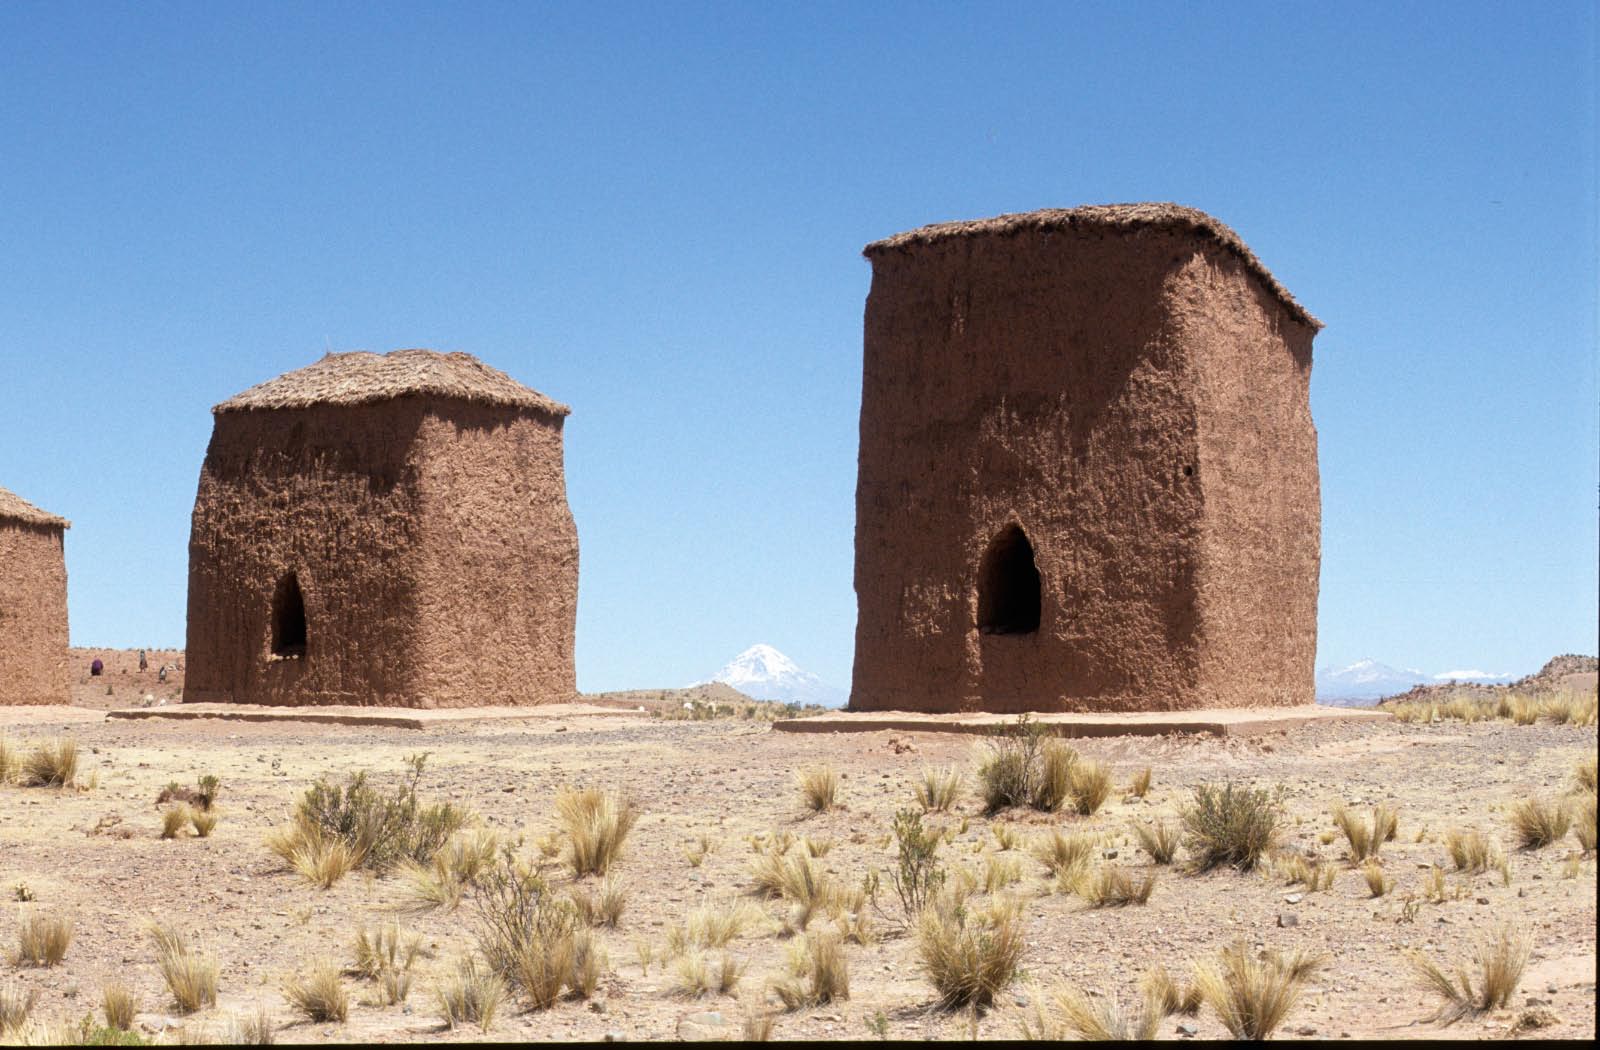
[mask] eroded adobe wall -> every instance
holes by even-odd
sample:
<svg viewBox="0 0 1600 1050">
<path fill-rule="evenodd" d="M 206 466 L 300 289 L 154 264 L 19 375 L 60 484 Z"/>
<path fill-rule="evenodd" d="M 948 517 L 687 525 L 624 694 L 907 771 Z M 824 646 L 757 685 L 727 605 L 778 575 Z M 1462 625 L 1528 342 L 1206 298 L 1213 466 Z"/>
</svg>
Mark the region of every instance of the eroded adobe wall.
<svg viewBox="0 0 1600 1050">
<path fill-rule="evenodd" d="M 851 708 L 927 710 L 1142 710 L 1198 707 L 1195 579 L 1201 502 L 1186 332 L 1168 308 L 1172 281 L 1200 248 L 1196 237 L 1154 228 L 1109 232 L 1090 229 L 955 237 L 873 253 L 873 279 L 866 312 L 856 531 L 858 622 Z M 1019 523 L 1033 544 L 1041 577 L 1041 625 L 1032 634 L 986 635 L 977 628 L 977 573 L 990 540 L 1009 522 Z"/>
<path fill-rule="evenodd" d="M 444 401 L 433 403 L 419 433 L 419 491 L 422 499 L 417 586 L 419 628 L 417 653 L 419 703 L 434 707 L 539 703 L 573 700 L 575 693 L 574 641 L 578 580 L 578 536 L 566 498 L 561 418 L 543 412 Z"/>
<path fill-rule="evenodd" d="M 0 519 L 0 705 L 70 703 L 68 668 L 68 620 L 62 528 Z"/>
<path fill-rule="evenodd" d="M 1209 706 L 1264 706 L 1314 703 L 1316 620 L 1320 559 L 1320 495 L 1317 442 L 1308 399 L 1315 329 L 1293 316 L 1226 252 L 1196 254 L 1184 268 L 1174 299 L 1194 349 L 1199 447 L 1198 477 L 1206 500 L 1201 535 L 1199 606 L 1203 637 L 1200 684 Z"/>
<path fill-rule="evenodd" d="M 364 406 L 219 413 L 199 481 L 190 541 L 186 701 L 217 701 L 288 705 L 330 704 L 401 705 L 413 704 L 417 609 L 413 585 L 420 510 L 413 454 L 424 408 L 413 398 Z M 272 600 L 281 578 L 295 572 L 304 598 L 308 636 L 303 659 L 277 659 L 270 650 Z"/>
</svg>

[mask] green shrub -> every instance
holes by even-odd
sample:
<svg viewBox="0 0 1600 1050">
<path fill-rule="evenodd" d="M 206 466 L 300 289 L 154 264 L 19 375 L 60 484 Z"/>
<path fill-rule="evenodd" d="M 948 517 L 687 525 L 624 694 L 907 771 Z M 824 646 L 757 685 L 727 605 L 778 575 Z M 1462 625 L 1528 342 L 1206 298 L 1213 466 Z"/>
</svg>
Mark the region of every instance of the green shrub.
<svg viewBox="0 0 1600 1050">
<path fill-rule="evenodd" d="M 1202 784 L 1195 787 L 1192 801 L 1181 810 L 1181 818 L 1185 833 L 1185 843 L 1193 871 L 1203 872 L 1224 864 L 1250 871 L 1277 841 L 1282 817 L 1282 808 L 1276 796 L 1263 789 L 1242 787 L 1231 782 L 1223 785 Z"/>
</svg>

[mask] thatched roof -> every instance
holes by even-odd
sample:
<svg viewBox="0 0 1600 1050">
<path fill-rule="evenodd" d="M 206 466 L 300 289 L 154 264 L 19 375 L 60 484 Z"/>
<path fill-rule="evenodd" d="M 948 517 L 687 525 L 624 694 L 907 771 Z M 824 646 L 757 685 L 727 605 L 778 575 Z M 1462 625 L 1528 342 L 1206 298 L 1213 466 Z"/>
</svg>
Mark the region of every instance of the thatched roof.
<svg viewBox="0 0 1600 1050">
<path fill-rule="evenodd" d="M 985 219 L 932 224 L 871 243 L 862 252 L 869 258 L 895 250 L 903 251 L 940 240 L 988 235 L 1005 236 L 1025 231 L 1083 228 L 1129 229 L 1155 227 L 1191 232 L 1212 238 L 1239 257 L 1296 318 L 1318 330 L 1324 326 L 1292 297 L 1231 228 L 1203 211 L 1168 202 L 1123 203 L 1007 214 Z"/>
<path fill-rule="evenodd" d="M 405 349 L 379 354 L 363 351 L 326 354 L 321 360 L 248 389 L 212 408 L 214 413 L 257 410 L 292 409 L 323 405 L 351 406 L 411 396 L 434 397 L 501 406 L 536 409 L 557 416 L 568 416 L 570 409 L 463 352 L 442 353 L 425 349 Z"/>
<path fill-rule="evenodd" d="M 0 521 L 19 521 L 26 524 L 70 528 L 70 521 L 42 510 L 6 489 L 0 487 Z"/>
</svg>

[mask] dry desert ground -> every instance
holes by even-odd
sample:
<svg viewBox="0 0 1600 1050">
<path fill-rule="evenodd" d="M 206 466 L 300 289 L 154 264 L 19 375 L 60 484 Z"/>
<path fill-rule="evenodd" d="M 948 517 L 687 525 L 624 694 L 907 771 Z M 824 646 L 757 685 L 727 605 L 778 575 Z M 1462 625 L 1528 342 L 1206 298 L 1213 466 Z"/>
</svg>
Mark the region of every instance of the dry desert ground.
<svg viewBox="0 0 1600 1050">
<path fill-rule="evenodd" d="M 1583 1037 L 1595 1033 L 1596 862 L 1570 834 L 1543 848 L 1519 849 L 1510 814 L 1520 799 L 1539 798 L 1581 810 L 1576 769 L 1596 756 L 1596 726 L 1501 720 L 1319 723 L 1259 737 L 1133 736 L 1072 741 L 1081 758 L 1106 764 L 1116 787 L 1093 815 L 1015 808 L 986 816 L 975 773 L 991 742 L 954 733 L 779 733 L 762 717 L 683 718 L 676 693 L 583 716 L 544 708 L 526 718 L 445 721 L 422 730 L 305 723 L 105 719 L 103 710 L 176 696 L 181 674 L 158 686 L 155 669 L 179 654 L 153 654 L 142 676 L 127 653 L 107 653 L 108 676 L 78 681 L 75 707 L 0 709 L 0 732 L 15 756 L 57 737 L 79 746 L 78 787 L 0 786 L 0 888 L 13 913 L 0 927 L 6 957 L 0 992 L 16 1002 L 37 991 L 28 1022 L 0 1040 L 43 1039 L 90 1014 L 99 1026 L 104 988 L 124 984 L 137 1005 L 130 1037 L 159 1042 L 237 1039 L 240 1021 L 267 1012 L 278 1042 L 579 1041 L 738 1037 L 764 1017 L 775 1040 L 1017 1038 L 1066 984 L 1134 1011 L 1141 976 L 1158 963 L 1180 982 L 1224 946 L 1321 956 L 1275 1035 L 1341 1039 Z M 418 796 L 461 806 L 531 863 L 550 851 L 544 874 L 551 893 L 598 892 L 600 877 L 573 878 L 556 808 L 561 790 L 593 788 L 632 800 L 638 817 L 609 873 L 626 898 L 619 920 L 590 934 L 601 961 L 588 998 L 565 993 L 549 1009 L 531 1010 L 513 995 L 487 1029 L 441 1023 L 434 990 L 477 945 L 481 910 L 469 885 L 458 908 L 419 911 L 409 879 L 357 870 L 322 890 L 288 867 L 266 844 L 310 785 L 365 769 L 385 792 L 400 784 L 408 755 L 428 753 Z M 1009 899 L 1022 937 L 1020 972 L 984 1011 L 943 1008 L 893 888 L 896 812 L 910 808 L 923 769 L 957 768 L 966 788 L 950 811 L 924 814 L 924 826 L 945 832 L 934 854 L 949 886 L 969 889 L 962 915 L 980 916 Z M 1199 875 L 1152 862 L 1130 831 L 1135 824 L 1175 820 L 1201 783 L 1281 787 L 1282 843 L 1331 884 L 1312 890 L 1271 862 L 1246 873 L 1224 866 Z M 378 983 L 348 972 L 340 979 L 351 1001 L 345 1021 L 310 1021 L 288 1003 L 283 986 L 321 960 L 352 970 L 356 933 L 394 922 L 419 940 L 406 1001 L 383 1005 Z M 1472 972 L 1474 946 L 1509 924 L 1531 953 L 1507 1005 L 1442 1024 L 1439 1000 L 1420 985 L 1408 951 Z M 1054 832 L 1095 836 L 1088 871 L 1109 865 L 1155 885 L 1145 904 L 1095 907 L 1034 854 Z M 801 946 L 855 930 L 840 940 L 849 998 L 786 1010 L 776 994 Z M 217 966 L 216 1003 L 184 1014 L 158 969 L 150 923 L 165 923 Z M 1364 818 L 1375 805 L 1394 807 L 1399 827 L 1377 854 L 1389 891 L 1374 897 L 1331 814 L 1343 802 Z M 697 951 L 717 985 L 727 956 L 734 987 L 691 999 L 684 989 L 686 922 L 698 911 L 744 919 L 727 946 Z M 785 845 L 825 888 L 803 935 L 795 901 L 758 895 L 752 864 Z M 162 839 L 161 789 L 216 776 L 215 829 Z M 31 915 L 70 919 L 73 937 L 60 963 L 46 968 L 16 957 L 19 928 Z M 1458 872 L 1444 843 L 1451 830 L 1476 828 L 1504 851 L 1504 871 Z M 1217 1011 L 1165 1016 L 1154 1029 L 1159 1039 L 1227 1037 Z M 804 804 L 795 773 L 825 764 L 839 775 L 836 807 L 816 813 Z M 876 904 L 849 899 L 872 870 L 881 873 Z M 1147 767 L 1151 784 L 1141 799 L 1127 785 Z"/>
</svg>

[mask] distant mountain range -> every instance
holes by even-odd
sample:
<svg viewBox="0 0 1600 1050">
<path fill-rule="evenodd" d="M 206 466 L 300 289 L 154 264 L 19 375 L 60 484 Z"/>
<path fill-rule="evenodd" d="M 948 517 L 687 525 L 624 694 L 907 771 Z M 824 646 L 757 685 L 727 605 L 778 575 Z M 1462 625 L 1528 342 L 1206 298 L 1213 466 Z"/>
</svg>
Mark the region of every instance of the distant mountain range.
<svg viewBox="0 0 1600 1050">
<path fill-rule="evenodd" d="M 1371 659 L 1364 659 L 1345 667 L 1320 669 L 1316 675 L 1316 694 L 1319 702 L 1347 706 L 1353 702 L 1371 701 L 1405 692 L 1417 685 L 1437 685 L 1453 681 L 1487 685 L 1510 683 L 1516 676 L 1473 670 L 1454 670 L 1432 675 L 1413 668 L 1398 669 Z"/>
<path fill-rule="evenodd" d="M 842 708 L 848 702 L 848 692 L 824 682 L 815 675 L 801 669 L 792 660 L 770 645 L 756 644 L 743 651 L 708 680 L 726 684 L 754 699 Z M 693 685 L 704 685 L 708 682 L 697 682 Z"/>
</svg>

